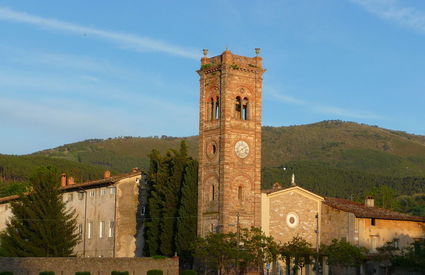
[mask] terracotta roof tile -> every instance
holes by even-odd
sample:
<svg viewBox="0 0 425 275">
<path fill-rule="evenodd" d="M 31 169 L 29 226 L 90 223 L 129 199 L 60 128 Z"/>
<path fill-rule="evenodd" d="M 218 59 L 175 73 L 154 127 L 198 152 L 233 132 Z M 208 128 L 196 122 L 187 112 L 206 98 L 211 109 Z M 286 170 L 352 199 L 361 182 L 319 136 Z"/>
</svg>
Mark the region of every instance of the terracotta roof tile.
<svg viewBox="0 0 425 275">
<path fill-rule="evenodd" d="M 117 182 L 122 179 L 140 175 L 143 173 L 140 171 L 136 172 L 133 172 L 125 174 L 122 174 L 110 177 L 105 179 L 101 179 L 97 180 L 84 182 L 80 183 L 71 184 L 61 188 L 61 189 L 65 191 L 74 189 L 87 188 L 103 185 L 108 184 L 113 184 Z M 11 196 L 0 198 L 0 204 L 8 202 L 19 198 L 18 194 Z"/>
<path fill-rule="evenodd" d="M 425 222 L 425 218 L 413 216 L 407 214 L 394 211 L 382 208 L 374 207 L 368 207 L 361 203 L 356 202 L 344 199 L 337 198 L 325 197 L 324 204 L 339 210 L 352 213 L 359 218 L 372 218 L 394 220 L 417 221 L 421 222 Z"/>
</svg>

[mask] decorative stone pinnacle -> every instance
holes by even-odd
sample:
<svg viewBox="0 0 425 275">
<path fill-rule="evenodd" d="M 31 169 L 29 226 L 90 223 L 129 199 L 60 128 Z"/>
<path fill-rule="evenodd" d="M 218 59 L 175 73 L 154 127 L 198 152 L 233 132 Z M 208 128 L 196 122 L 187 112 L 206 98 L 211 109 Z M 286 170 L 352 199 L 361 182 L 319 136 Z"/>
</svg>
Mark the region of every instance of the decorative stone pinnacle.
<svg viewBox="0 0 425 275">
<path fill-rule="evenodd" d="M 295 175 L 293 172 L 292 176 L 291 183 L 292 186 L 296 186 L 295 179 Z"/>
<path fill-rule="evenodd" d="M 260 54 L 260 48 L 255 48 L 255 52 L 257 56 Z"/>
<path fill-rule="evenodd" d="M 204 58 L 205 57 L 207 57 L 208 53 L 208 49 L 203 49 Z"/>
</svg>

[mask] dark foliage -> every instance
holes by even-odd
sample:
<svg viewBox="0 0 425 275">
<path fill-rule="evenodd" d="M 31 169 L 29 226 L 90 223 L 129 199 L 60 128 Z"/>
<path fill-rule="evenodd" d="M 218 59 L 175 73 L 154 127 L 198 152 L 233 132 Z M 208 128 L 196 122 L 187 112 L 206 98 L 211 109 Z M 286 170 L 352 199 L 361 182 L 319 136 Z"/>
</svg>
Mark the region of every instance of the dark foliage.
<svg viewBox="0 0 425 275">
<path fill-rule="evenodd" d="M 17 257 L 63 257 L 72 256 L 73 250 L 79 239 L 79 235 L 76 232 L 76 226 L 75 211 L 66 210 L 59 187 L 60 177 L 56 169 L 51 167 L 44 167 L 37 170 L 31 180 L 31 189 L 28 194 L 21 196 L 20 200 L 11 203 L 12 217 L 9 222 L 5 231 L 0 234 L 1 252 L 4 256 Z"/>
<path fill-rule="evenodd" d="M 161 270 L 149 270 L 148 272 L 147 270 L 147 275 L 163 275 L 163 271 Z"/>
</svg>

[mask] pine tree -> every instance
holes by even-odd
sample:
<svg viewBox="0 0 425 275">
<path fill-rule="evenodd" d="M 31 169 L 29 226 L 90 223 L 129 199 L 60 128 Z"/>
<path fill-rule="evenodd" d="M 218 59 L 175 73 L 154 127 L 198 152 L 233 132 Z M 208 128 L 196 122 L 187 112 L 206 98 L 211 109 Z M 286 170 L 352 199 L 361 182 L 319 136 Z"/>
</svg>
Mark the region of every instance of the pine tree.
<svg viewBox="0 0 425 275">
<path fill-rule="evenodd" d="M 1 246 L 1 250 L 4 256 L 19 257 L 65 257 L 73 255 L 73 249 L 79 240 L 79 235 L 77 231 L 76 224 L 75 211 L 67 210 L 60 191 L 60 176 L 56 169 L 51 167 L 44 167 L 38 169 L 31 179 L 32 188 L 28 194 L 22 194 L 19 200 L 11 203 L 12 217 L 5 230 L 0 236 Z"/>
<path fill-rule="evenodd" d="M 187 164 L 184 175 L 184 178 L 181 190 L 181 199 L 178 213 L 176 243 L 176 249 L 183 265 L 187 265 L 186 268 L 191 268 L 193 264 L 192 249 L 196 239 L 197 233 L 197 213 L 198 195 L 197 197 L 198 189 L 198 165 L 197 161 L 192 159 L 187 162 Z"/>
</svg>

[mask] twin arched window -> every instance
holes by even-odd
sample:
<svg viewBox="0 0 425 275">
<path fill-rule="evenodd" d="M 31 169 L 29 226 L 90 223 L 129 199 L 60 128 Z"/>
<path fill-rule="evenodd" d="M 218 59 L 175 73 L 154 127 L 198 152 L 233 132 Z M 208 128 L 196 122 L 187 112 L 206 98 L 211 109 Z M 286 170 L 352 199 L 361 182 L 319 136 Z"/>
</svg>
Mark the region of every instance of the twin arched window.
<svg viewBox="0 0 425 275">
<path fill-rule="evenodd" d="M 235 100 L 235 106 L 234 117 L 235 119 L 248 120 L 248 113 L 249 115 L 248 109 L 249 103 L 248 98 L 244 97 L 242 100 L 240 96 L 237 96 Z"/>
<path fill-rule="evenodd" d="M 220 99 L 217 95 L 217 97 L 211 97 L 208 103 L 208 120 L 218 120 L 220 117 Z"/>
</svg>

